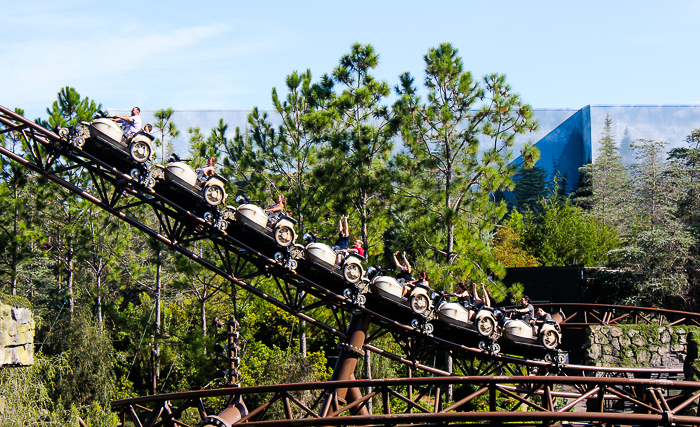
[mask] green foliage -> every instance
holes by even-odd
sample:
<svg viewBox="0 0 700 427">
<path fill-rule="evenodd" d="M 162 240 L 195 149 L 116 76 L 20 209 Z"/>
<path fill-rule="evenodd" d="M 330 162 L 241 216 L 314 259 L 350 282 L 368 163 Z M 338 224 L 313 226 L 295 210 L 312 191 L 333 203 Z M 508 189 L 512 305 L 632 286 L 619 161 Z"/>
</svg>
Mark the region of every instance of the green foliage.
<svg viewBox="0 0 700 427">
<path fill-rule="evenodd" d="M 161 147 L 161 152 L 160 161 L 164 164 L 166 154 L 170 155 L 173 151 L 172 138 L 179 136 L 180 132 L 175 124 L 173 120 L 174 111 L 170 108 L 157 110 L 154 114 L 156 121 L 153 125 L 154 131 L 160 132 L 160 138 L 156 138 L 154 141 L 154 147 Z M 170 141 L 169 141 L 165 138 L 170 138 Z M 167 152 L 165 149 L 167 146 Z"/>
<path fill-rule="evenodd" d="M 39 124 L 49 129 L 55 129 L 59 127 L 69 127 L 77 125 L 80 121 L 91 121 L 97 111 L 102 108 L 101 104 L 97 104 L 92 100 L 87 97 L 81 98 L 80 94 L 72 87 L 66 86 L 59 91 L 57 95 L 57 101 L 54 101 L 51 108 L 46 110 L 49 117 L 48 121 L 39 120 Z"/>
<path fill-rule="evenodd" d="M 546 171 L 538 165 L 530 168 L 521 168 L 514 177 L 515 185 L 513 192 L 515 198 L 515 202 L 513 208 L 521 212 L 524 212 L 529 210 L 538 213 L 541 206 L 539 202 L 542 197 L 546 196 L 547 192 L 547 179 Z"/>
<path fill-rule="evenodd" d="M 562 198 L 557 187 L 546 197 L 539 200 L 541 215 L 530 211 L 522 214 L 515 212 L 505 224 L 510 227 L 519 235 L 526 252 L 536 257 L 539 262 L 546 266 L 586 265 L 590 266 L 601 265 L 608 261 L 608 252 L 620 246 L 620 242 L 613 228 L 601 223 L 594 219 L 586 217 L 581 209 L 573 205 L 570 197 Z"/>
</svg>

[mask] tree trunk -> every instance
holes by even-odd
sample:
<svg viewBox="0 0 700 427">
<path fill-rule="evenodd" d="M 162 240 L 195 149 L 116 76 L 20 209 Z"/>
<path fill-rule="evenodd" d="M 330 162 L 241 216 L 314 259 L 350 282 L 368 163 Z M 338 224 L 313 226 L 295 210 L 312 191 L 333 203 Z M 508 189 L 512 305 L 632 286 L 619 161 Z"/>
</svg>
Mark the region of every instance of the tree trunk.
<svg viewBox="0 0 700 427">
<path fill-rule="evenodd" d="M 453 361 L 451 351 L 447 351 L 445 354 L 446 369 L 451 375 L 453 372 Z M 453 384 L 448 384 L 445 395 L 446 402 L 451 402 L 453 399 Z"/>
<path fill-rule="evenodd" d="M 371 366 L 371 353 L 368 349 L 364 349 L 364 359 L 365 379 L 372 379 Z M 372 399 L 369 399 L 367 403 L 367 408 L 370 414 L 372 414 Z M 368 395 L 372 392 L 372 387 L 368 386 L 366 389 L 365 394 Z"/>
<path fill-rule="evenodd" d="M 306 331 L 305 324 L 306 326 L 305 320 L 301 319 L 300 319 L 300 324 L 299 328 L 300 332 L 300 350 L 302 358 L 305 359 L 307 358 L 307 348 Z"/>
<path fill-rule="evenodd" d="M 73 272 L 74 264 L 72 242 L 70 238 L 68 239 L 67 258 L 67 263 L 66 261 L 67 269 L 67 289 L 69 296 L 69 309 L 71 316 L 74 311 L 74 297 L 73 293 L 74 271 Z"/>
<path fill-rule="evenodd" d="M 161 293 L 162 289 L 161 284 L 161 251 L 159 247 L 157 254 L 156 271 L 156 315 L 155 324 L 156 334 L 160 334 L 161 330 Z"/>
<path fill-rule="evenodd" d="M 205 338 L 207 332 L 206 307 L 206 299 L 202 299 L 201 301 L 200 299 L 201 317 L 201 323 L 202 333 Z"/>
</svg>

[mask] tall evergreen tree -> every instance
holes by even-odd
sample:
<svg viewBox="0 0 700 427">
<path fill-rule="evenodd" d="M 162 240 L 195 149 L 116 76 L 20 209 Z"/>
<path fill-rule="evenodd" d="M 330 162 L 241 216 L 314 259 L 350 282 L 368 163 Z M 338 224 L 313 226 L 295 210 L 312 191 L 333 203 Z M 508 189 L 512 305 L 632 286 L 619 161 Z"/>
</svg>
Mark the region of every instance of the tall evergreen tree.
<svg viewBox="0 0 700 427">
<path fill-rule="evenodd" d="M 623 164 L 630 165 L 634 163 L 634 156 L 632 148 L 633 140 L 630 135 L 629 127 L 625 127 L 624 133 L 622 138 L 620 142 L 620 155 L 622 159 Z"/>
<path fill-rule="evenodd" d="M 0 289 L 6 289 L 8 284 L 10 295 L 16 295 L 18 290 L 20 272 L 23 263 L 31 257 L 31 244 L 38 238 L 32 223 L 32 216 L 30 207 L 33 192 L 31 188 L 34 181 L 28 170 L 22 166 L 3 157 L 0 157 L 0 275 L 2 279 L 2 285 Z M 20 132 L 7 132 L 0 135 L 0 144 L 6 149 L 19 154 L 25 152 L 24 140 Z M 15 109 L 16 114 L 24 115 L 23 110 Z M 0 131 L 4 127 L 0 125 Z"/>
<path fill-rule="evenodd" d="M 64 127 L 75 126 L 81 121 L 91 121 L 96 112 L 102 108 L 101 104 L 97 104 L 92 100 L 87 97 L 81 98 L 80 94 L 72 87 L 66 86 L 59 91 L 57 95 L 57 100 L 46 110 L 49 115 L 48 121 L 42 120 L 38 121 L 41 125 L 49 129 L 54 129 L 58 127 Z"/>
<path fill-rule="evenodd" d="M 537 211 L 541 206 L 538 201 L 547 194 L 547 172 L 541 167 L 535 166 L 531 168 L 521 168 L 514 177 L 515 183 L 515 187 L 513 191 L 515 197 L 514 206 L 518 211 L 523 212 L 530 210 Z"/>
<path fill-rule="evenodd" d="M 161 147 L 161 162 L 165 162 L 165 155 L 166 153 L 165 148 L 167 145 L 169 155 L 172 151 L 172 138 L 176 138 L 180 133 L 173 120 L 174 111 L 170 108 L 157 110 L 154 114 L 156 120 L 153 126 L 155 131 L 157 130 L 160 134 L 160 138 L 156 138 L 154 142 L 156 147 Z M 170 138 L 170 141 L 167 141 L 166 138 Z"/>
<path fill-rule="evenodd" d="M 409 72 L 400 76 L 400 84 L 396 89 L 400 98 L 394 106 L 402 121 L 401 133 L 410 153 L 406 158 L 398 158 L 398 166 L 407 171 L 405 177 L 415 190 L 404 191 L 406 196 L 415 200 L 434 224 L 433 231 L 421 236 L 448 264 L 452 264 L 459 254 L 455 249 L 457 229 L 463 227 L 465 247 L 483 247 L 478 241 L 494 229 L 494 224 L 502 218 L 506 211 L 505 202 L 498 205 L 492 203 L 494 192 L 513 187 L 512 177 L 519 167 L 510 163 L 515 136 L 537 128 L 531 107 L 523 102 L 505 81 L 505 76 L 494 74 L 485 76 L 481 83 L 474 80 L 470 72 L 465 70 L 457 49 L 446 43 L 430 49 L 424 57 L 426 68 L 425 85 L 428 91 L 427 102 L 422 103 Z M 522 155 L 526 166 L 533 166 L 539 152 L 527 143 Z M 489 140 L 485 147 L 480 145 L 480 135 Z"/>
<path fill-rule="evenodd" d="M 622 162 L 612 129 L 612 118 L 607 114 L 596 160 L 590 164 L 583 166 L 580 170 L 588 187 L 584 189 L 590 191 L 590 196 L 586 198 L 580 198 L 579 202 L 590 207 L 589 214 L 594 218 L 603 223 L 615 227 L 622 236 L 626 234 L 623 224 L 627 221 L 630 206 L 629 201 L 629 180 L 627 170 Z"/>
<path fill-rule="evenodd" d="M 351 47 L 351 52 L 341 57 L 339 65 L 332 72 L 332 80 L 341 87 L 324 106 L 324 114 L 319 114 L 317 118 L 332 119 L 331 129 L 326 132 L 327 145 L 318 155 L 325 160 L 315 171 L 316 178 L 325 183 L 324 196 L 330 196 L 332 205 L 342 211 L 350 207 L 359 215 L 360 237 L 367 251 L 369 244 L 368 228 L 374 207 L 380 205 L 382 196 L 391 192 L 387 163 L 393 147 L 392 138 L 396 132 L 393 117 L 388 107 L 382 103 L 390 94 L 389 85 L 384 81 L 377 81 L 370 72 L 379 65 L 379 56 L 371 45 L 355 44 Z M 323 81 L 329 80 L 324 76 Z"/>
</svg>

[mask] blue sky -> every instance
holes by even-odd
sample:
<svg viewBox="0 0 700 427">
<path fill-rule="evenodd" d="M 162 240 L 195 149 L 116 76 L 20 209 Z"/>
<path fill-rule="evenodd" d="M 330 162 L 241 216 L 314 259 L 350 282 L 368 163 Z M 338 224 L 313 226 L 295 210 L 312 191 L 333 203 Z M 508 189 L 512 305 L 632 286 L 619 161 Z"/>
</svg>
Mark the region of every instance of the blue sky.
<svg viewBox="0 0 700 427">
<path fill-rule="evenodd" d="M 61 87 L 68 85 L 111 109 L 129 109 L 133 104 L 149 110 L 168 107 L 181 110 L 249 110 L 254 106 L 269 109 L 271 87 L 283 88 L 285 76 L 294 70 L 310 69 L 315 77 L 331 71 L 354 42 L 373 44 L 381 59 L 375 75 L 395 86 L 400 72 L 409 71 L 422 81 L 423 56 L 430 47 L 449 41 L 459 49 L 467 68 L 479 77 L 492 72 L 505 73 L 514 90 L 535 108 L 579 108 L 589 104 L 700 104 L 700 86 L 696 81 L 699 66 L 700 2 L 602 1 L 563 2 L 559 1 L 358 1 L 348 2 L 318 1 L 178 1 L 158 2 L 18 1 L 3 0 L 0 33 L 0 106 L 24 108 L 29 118 L 43 117 Z"/>
</svg>

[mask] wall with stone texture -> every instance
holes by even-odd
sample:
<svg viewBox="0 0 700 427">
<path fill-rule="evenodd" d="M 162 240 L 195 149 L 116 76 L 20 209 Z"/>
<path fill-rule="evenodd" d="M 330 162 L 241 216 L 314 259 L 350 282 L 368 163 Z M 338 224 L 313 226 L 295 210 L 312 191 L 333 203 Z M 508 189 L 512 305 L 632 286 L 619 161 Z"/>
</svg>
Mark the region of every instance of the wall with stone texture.
<svg viewBox="0 0 700 427">
<path fill-rule="evenodd" d="M 622 325 L 618 326 L 599 326 L 589 327 L 588 338 L 584 347 L 585 355 L 585 364 L 599 366 L 625 366 L 656 367 L 683 368 L 685 358 L 687 354 L 688 336 L 690 332 L 699 332 L 700 328 L 684 326 Z"/>
<path fill-rule="evenodd" d="M 5 366 L 28 366 L 34 364 L 34 345 L 35 323 L 32 312 L 28 308 L 9 305 L 0 300 L 0 367 Z"/>
</svg>

